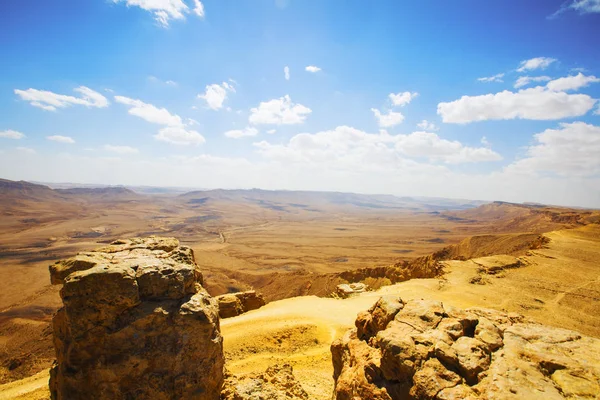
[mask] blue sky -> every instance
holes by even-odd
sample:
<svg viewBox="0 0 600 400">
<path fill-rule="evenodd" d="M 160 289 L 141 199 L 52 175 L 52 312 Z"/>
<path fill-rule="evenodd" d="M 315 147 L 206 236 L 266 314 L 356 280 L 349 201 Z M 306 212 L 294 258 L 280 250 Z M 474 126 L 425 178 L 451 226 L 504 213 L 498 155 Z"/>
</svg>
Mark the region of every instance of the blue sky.
<svg viewBox="0 0 600 400">
<path fill-rule="evenodd" d="M 600 1 L 409 1 L 235 0 L 4 0 L 0 6 L 0 177 L 51 182 L 202 187 L 332 190 L 535 202 L 600 207 L 600 50 Z"/>
</svg>

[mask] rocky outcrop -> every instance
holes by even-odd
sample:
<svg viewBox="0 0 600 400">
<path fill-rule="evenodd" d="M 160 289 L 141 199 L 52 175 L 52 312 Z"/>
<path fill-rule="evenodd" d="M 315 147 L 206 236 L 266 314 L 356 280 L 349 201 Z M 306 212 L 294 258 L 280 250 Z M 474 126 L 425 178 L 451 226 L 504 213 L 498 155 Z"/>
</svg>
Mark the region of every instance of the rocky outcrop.
<svg viewBox="0 0 600 400">
<path fill-rule="evenodd" d="M 522 260 L 513 256 L 507 255 L 494 255 L 496 256 L 491 256 L 476 258 L 472 259 L 473 262 L 478 265 L 480 273 L 486 273 L 484 274 L 494 275 L 498 273 L 507 269 L 518 268 L 522 266 L 523 264 Z"/>
<path fill-rule="evenodd" d="M 265 305 L 265 301 L 262 295 L 258 294 L 253 290 L 250 291 L 240 292 L 221 295 L 216 297 L 219 308 L 219 314 L 221 318 L 230 318 L 261 307 Z"/>
<path fill-rule="evenodd" d="M 359 283 L 341 284 L 337 285 L 336 290 L 336 294 L 338 297 L 345 298 L 351 297 L 364 292 L 369 289 L 368 285 L 358 282 Z"/>
<path fill-rule="evenodd" d="M 58 400 L 97 399 L 218 399 L 222 387 L 224 362 L 217 303 L 202 287 L 202 276 L 194 260 L 193 252 L 173 238 L 151 238 L 120 240 L 94 251 L 81 253 L 70 259 L 58 262 L 50 267 L 52 284 L 63 284 L 60 294 L 64 305 L 53 318 L 54 342 L 57 360 L 51 371 L 50 387 L 52 398 Z"/>
<path fill-rule="evenodd" d="M 483 309 L 460 310 L 435 301 L 417 300 L 405 302 L 398 298 L 381 298 L 371 309 L 358 315 L 355 329 L 349 330 L 343 337 L 332 344 L 336 400 L 364 399 L 387 400 L 394 399 L 561 399 L 565 398 L 594 399 L 600 394 L 600 340 L 584 336 L 572 331 L 540 325 L 526 320 L 518 315 Z"/>
<path fill-rule="evenodd" d="M 292 366 L 288 364 L 274 365 L 270 367 L 263 374 L 251 374 L 245 377 L 239 378 L 232 375 L 227 377 L 221 397 L 222 400 L 308 400 L 308 395 L 299 383 L 295 379 Z"/>
</svg>

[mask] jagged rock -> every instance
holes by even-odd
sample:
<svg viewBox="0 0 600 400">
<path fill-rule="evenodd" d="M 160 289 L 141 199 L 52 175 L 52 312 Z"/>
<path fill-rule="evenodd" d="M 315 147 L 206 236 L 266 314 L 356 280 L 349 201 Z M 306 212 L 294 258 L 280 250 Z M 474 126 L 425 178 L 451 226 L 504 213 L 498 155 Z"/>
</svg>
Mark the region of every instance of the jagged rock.
<svg viewBox="0 0 600 400">
<path fill-rule="evenodd" d="M 342 298 L 347 298 L 357 294 L 362 293 L 368 290 L 368 286 L 366 284 L 358 282 L 358 283 L 345 284 L 341 284 L 337 285 L 336 290 L 336 295 Z"/>
<path fill-rule="evenodd" d="M 60 293 L 64 305 L 53 318 L 54 342 L 57 360 L 51 371 L 50 387 L 52 398 L 58 400 L 99 399 L 218 399 L 222 388 L 224 362 L 217 303 L 201 286 L 202 276 L 194 260 L 192 249 L 180 245 L 176 239 L 151 237 L 116 241 L 105 247 L 50 265 L 52 283 L 64 283 Z"/>
<path fill-rule="evenodd" d="M 219 314 L 221 318 L 227 318 L 236 316 L 252 310 L 257 309 L 265 305 L 265 301 L 262 295 L 258 294 L 253 290 L 250 291 L 240 292 L 221 295 L 216 297 L 219 307 Z"/>
<path fill-rule="evenodd" d="M 575 332 L 541 325 L 526 320 L 520 315 L 478 308 L 463 310 L 445 306 L 439 302 L 420 300 L 404 302 L 399 299 L 380 299 L 368 312 L 359 314 L 356 322 L 357 326 L 331 345 L 335 384 L 334 398 L 338 400 L 371 399 L 389 400 L 404 399 L 554 399 L 572 398 L 595 399 L 600 393 L 600 340 L 583 336 Z"/>
<path fill-rule="evenodd" d="M 221 396 L 221 400 L 304 400 L 308 399 L 308 395 L 295 378 L 293 374 L 293 369 L 291 365 L 287 364 L 281 365 L 274 365 L 270 367 L 262 374 L 253 374 L 240 378 L 233 376 L 228 376 L 225 382 Z"/>
</svg>

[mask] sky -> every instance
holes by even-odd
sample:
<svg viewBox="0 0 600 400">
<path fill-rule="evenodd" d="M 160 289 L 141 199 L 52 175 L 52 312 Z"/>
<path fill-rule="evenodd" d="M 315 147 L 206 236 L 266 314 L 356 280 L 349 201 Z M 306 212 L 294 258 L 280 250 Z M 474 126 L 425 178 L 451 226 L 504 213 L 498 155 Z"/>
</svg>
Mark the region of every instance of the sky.
<svg viewBox="0 0 600 400">
<path fill-rule="evenodd" d="M 0 4 L 0 173 L 2 179 L 94 184 L 212 188 L 249 188 L 334 191 L 527 202 L 600 208 L 600 0 L 466 0 L 460 1 L 246 0 L 3 0 Z"/>
</svg>

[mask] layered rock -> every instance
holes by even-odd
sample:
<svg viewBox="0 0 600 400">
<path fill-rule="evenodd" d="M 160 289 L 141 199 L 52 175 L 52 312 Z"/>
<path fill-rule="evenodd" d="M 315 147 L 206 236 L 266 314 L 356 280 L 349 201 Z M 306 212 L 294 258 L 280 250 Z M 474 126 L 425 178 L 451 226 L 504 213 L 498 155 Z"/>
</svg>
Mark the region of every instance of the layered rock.
<svg viewBox="0 0 600 400">
<path fill-rule="evenodd" d="M 332 343 L 335 386 L 335 398 L 339 400 L 364 399 L 386 400 L 411 399 L 559 399 L 567 398 L 594 399 L 600 394 L 600 340 L 583 336 L 575 332 L 533 323 L 518 315 L 477 308 L 462 310 L 446 306 L 439 302 L 419 300 L 405 302 L 398 298 L 381 298 L 371 309 L 358 315 L 355 329 L 349 330 L 343 338 Z"/>
<path fill-rule="evenodd" d="M 262 295 L 258 294 L 253 290 L 250 291 L 231 293 L 218 296 L 216 298 L 219 308 L 219 314 L 221 318 L 227 318 L 236 316 L 252 310 L 257 309 L 265 305 L 265 301 Z"/>
<path fill-rule="evenodd" d="M 64 305 L 53 318 L 54 342 L 57 360 L 51 371 L 50 390 L 53 399 L 67 400 L 88 399 L 218 399 L 222 387 L 224 362 L 217 303 L 202 287 L 202 275 L 197 266 L 191 249 L 180 245 L 176 239 L 151 237 L 142 239 L 119 240 L 105 247 L 58 262 L 50 267 L 52 284 L 63 284 L 60 294 Z"/>
<path fill-rule="evenodd" d="M 281 365 L 274 365 L 270 367 L 262 374 L 251 374 L 247 376 L 239 378 L 232 375 L 227 377 L 224 386 L 221 399 L 224 400 L 308 400 L 308 395 L 295 378 L 293 374 L 293 369 L 291 365 L 287 364 Z"/>
</svg>

